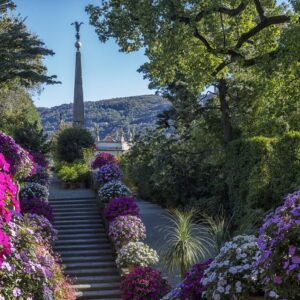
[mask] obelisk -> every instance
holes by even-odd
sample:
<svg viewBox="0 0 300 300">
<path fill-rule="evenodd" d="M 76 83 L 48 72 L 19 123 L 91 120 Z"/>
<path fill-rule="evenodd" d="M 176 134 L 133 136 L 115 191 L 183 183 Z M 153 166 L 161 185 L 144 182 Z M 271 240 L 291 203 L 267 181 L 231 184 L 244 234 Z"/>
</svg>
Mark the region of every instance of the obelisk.
<svg viewBox="0 0 300 300">
<path fill-rule="evenodd" d="M 84 125 L 84 102 L 83 91 L 82 76 L 81 55 L 80 49 L 82 45 L 80 41 L 80 26 L 84 23 L 75 22 L 71 25 L 75 25 L 76 33 L 76 41 L 75 46 L 77 50 L 76 51 L 76 56 L 75 77 L 74 92 L 73 113 L 73 126 L 79 127 L 83 127 Z"/>
</svg>

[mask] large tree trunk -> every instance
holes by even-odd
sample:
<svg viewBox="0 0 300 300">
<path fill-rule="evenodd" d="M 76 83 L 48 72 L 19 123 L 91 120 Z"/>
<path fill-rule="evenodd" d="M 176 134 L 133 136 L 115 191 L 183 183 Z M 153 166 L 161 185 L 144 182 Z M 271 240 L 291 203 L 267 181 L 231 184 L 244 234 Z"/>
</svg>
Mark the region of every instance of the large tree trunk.
<svg viewBox="0 0 300 300">
<path fill-rule="evenodd" d="M 227 94 L 227 84 L 226 79 L 220 79 L 219 82 L 219 96 L 221 109 L 222 117 L 222 118 L 223 137 L 225 144 L 229 143 L 232 139 L 232 128 L 229 110 L 229 106 L 226 98 Z"/>
</svg>

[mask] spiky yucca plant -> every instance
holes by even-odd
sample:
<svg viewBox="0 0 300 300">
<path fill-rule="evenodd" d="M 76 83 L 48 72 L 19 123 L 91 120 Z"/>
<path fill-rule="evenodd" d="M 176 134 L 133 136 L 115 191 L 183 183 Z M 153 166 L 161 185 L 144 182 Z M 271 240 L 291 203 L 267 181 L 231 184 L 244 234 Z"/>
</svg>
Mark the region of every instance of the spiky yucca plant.
<svg viewBox="0 0 300 300">
<path fill-rule="evenodd" d="M 163 227 L 159 227 L 160 231 L 164 234 L 164 241 L 163 245 L 160 249 L 161 256 L 166 267 L 172 272 L 176 267 L 180 269 L 182 279 L 192 265 L 204 258 L 210 252 L 210 248 L 215 244 L 208 232 L 207 227 L 199 224 L 194 220 L 197 213 L 194 209 L 185 210 L 181 211 L 177 209 L 173 209 L 168 211 L 165 216 L 170 224 Z"/>
</svg>

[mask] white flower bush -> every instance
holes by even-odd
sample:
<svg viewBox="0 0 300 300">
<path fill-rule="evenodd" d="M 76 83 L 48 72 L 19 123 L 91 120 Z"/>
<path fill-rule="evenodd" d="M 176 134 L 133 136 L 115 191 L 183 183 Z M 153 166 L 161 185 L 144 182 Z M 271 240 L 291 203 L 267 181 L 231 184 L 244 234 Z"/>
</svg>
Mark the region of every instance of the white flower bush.
<svg viewBox="0 0 300 300">
<path fill-rule="evenodd" d="M 122 268 L 127 267 L 131 265 L 136 266 L 147 267 L 154 264 L 158 262 L 159 259 L 156 251 L 145 244 L 141 242 L 131 242 L 119 249 L 118 255 L 116 261 L 117 267 Z"/>
<path fill-rule="evenodd" d="M 237 236 L 223 246 L 218 255 L 205 271 L 202 283 L 207 287 L 207 291 L 202 295 L 209 299 L 215 300 L 226 299 L 248 299 L 248 296 L 255 294 L 260 291 L 259 278 L 261 271 L 257 266 L 257 262 L 261 255 L 255 236 L 245 236 Z"/>
<path fill-rule="evenodd" d="M 130 191 L 127 187 L 127 186 L 122 183 L 121 181 L 117 180 L 112 180 L 102 186 L 98 191 L 98 195 L 101 201 L 105 203 L 109 202 L 112 199 L 117 197 L 121 197 L 130 195 Z"/>
</svg>

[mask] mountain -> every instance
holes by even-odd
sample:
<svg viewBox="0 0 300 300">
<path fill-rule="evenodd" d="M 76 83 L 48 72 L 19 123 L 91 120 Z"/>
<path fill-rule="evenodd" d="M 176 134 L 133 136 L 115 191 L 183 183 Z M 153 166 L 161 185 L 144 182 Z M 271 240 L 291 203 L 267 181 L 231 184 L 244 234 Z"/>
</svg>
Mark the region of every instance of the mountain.
<svg viewBox="0 0 300 300">
<path fill-rule="evenodd" d="M 86 127 L 95 133 L 95 125 L 99 126 L 100 132 L 100 137 L 103 138 L 108 135 L 116 136 L 122 129 L 128 139 L 129 133 L 134 134 L 146 128 L 151 128 L 155 127 L 158 114 L 170 108 L 171 105 L 168 101 L 161 97 L 156 95 L 143 95 L 141 96 L 137 96 L 111 99 L 107 100 L 93 101 L 89 101 L 85 102 L 85 119 Z M 41 116 L 42 122 L 45 132 L 51 135 L 53 132 L 57 130 L 61 120 L 67 123 L 72 123 L 72 104 L 64 104 L 50 108 L 39 107 L 38 110 Z"/>
</svg>

